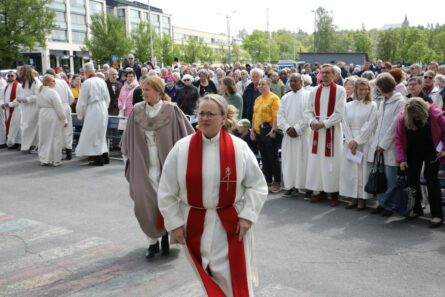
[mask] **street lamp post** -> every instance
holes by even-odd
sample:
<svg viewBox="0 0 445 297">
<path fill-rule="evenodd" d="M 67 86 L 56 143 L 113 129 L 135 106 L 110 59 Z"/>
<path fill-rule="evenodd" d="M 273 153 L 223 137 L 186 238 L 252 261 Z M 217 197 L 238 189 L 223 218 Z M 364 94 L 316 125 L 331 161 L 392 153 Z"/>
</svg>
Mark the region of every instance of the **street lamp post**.
<svg viewBox="0 0 445 297">
<path fill-rule="evenodd" d="M 153 40 L 152 30 L 151 15 L 151 11 L 150 0 L 146 0 L 148 1 L 148 17 L 149 27 L 150 33 L 149 31 L 150 37 L 150 62 L 153 63 L 154 66 L 157 66 L 154 64 L 156 64 L 154 60 Z"/>
<path fill-rule="evenodd" d="M 225 16 L 227 23 L 227 45 L 228 49 L 227 64 L 231 65 L 231 45 L 230 28 L 230 21 L 232 17 L 232 15 L 236 13 L 238 11 L 234 10 L 236 11 L 232 11 L 230 14 L 226 14 Z"/>
<path fill-rule="evenodd" d="M 315 37 L 316 33 L 316 16 L 317 10 L 312 10 L 310 11 L 314 13 L 314 26 L 313 41 L 314 39 L 313 44 L 313 52 L 317 51 L 316 50 L 316 41 Z"/>
</svg>

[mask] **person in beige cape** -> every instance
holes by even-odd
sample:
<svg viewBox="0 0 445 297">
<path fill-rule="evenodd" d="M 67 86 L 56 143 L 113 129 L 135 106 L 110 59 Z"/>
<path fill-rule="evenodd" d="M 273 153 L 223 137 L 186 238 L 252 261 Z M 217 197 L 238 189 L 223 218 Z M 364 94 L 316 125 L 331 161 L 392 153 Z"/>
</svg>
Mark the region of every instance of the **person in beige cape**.
<svg viewBox="0 0 445 297">
<path fill-rule="evenodd" d="M 170 102 L 169 96 L 165 94 L 162 80 L 157 77 L 150 77 L 142 81 L 143 101 L 135 105 L 128 119 L 126 128 L 121 143 L 121 150 L 126 161 L 125 174 L 130 186 L 130 195 L 134 202 L 134 209 L 137 220 L 148 239 L 149 245 L 146 255 L 147 260 L 153 258 L 159 251 L 159 238 L 162 237 L 161 246 L 164 255 L 169 253 L 168 236 L 164 227 L 162 217 L 158 211 L 157 198 L 157 191 L 162 168 L 167 155 L 178 140 L 194 132 L 193 128 L 182 111 L 174 104 Z"/>
</svg>

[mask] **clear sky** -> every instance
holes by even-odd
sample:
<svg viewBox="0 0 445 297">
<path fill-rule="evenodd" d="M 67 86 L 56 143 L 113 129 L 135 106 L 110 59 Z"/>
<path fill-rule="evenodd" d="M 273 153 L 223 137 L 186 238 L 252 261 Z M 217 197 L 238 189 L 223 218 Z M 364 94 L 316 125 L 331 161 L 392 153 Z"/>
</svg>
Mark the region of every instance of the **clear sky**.
<svg viewBox="0 0 445 297">
<path fill-rule="evenodd" d="M 433 0 L 424 2 L 414 1 L 401 1 L 381 0 L 361 1 L 329 0 L 307 1 L 277 0 L 273 1 L 259 0 L 226 0 L 222 1 L 200 0 L 178 1 L 150 0 L 151 5 L 163 9 L 164 12 L 172 15 L 172 25 L 215 33 L 227 33 L 227 25 L 225 15 L 232 15 L 231 24 L 231 34 L 236 34 L 241 29 L 245 28 L 250 34 L 253 29 L 266 30 L 267 26 L 267 8 L 269 8 L 269 25 L 271 32 L 282 28 L 293 31 L 301 29 L 306 32 L 312 33 L 314 29 L 314 15 L 311 11 L 316 9 L 320 6 L 332 12 L 335 25 L 342 29 L 361 29 L 363 22 L 367 30 L 374 28 L 380 29 L 383 25 L 388 24 L 402 23 L 406 13 L 411 26 L 421 25 L 425 26 L 429 23 L 445 23 L 444 11 L 445 7 L 445 1 Z M 148 2 L 140 0 L 138 2 Z"/>
</svg>

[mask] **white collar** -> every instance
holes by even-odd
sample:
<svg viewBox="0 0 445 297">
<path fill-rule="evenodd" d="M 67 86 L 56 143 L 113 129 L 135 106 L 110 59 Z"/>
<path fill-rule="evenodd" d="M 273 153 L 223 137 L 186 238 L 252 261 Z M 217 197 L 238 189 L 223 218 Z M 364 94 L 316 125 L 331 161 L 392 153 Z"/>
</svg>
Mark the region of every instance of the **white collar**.
<svg viewBox="0 0 445 297">
<path fill-rule="evenodd" d="M 203 139 L 203 141 L 209 143 L 214 143 L 219 141 L 220 137 L 220 132 L 218 132 L 217 135 L 216 135 L 212 138 L 208 138 L 203 134 L 202 133 Z"/>
<path fill-rule="evenodd" d="M 152 106 L 151 105 L 147 103 L 146 106 L 147 110 L 158 110 L 162 107 L 163 103 L 163 100 L 160 100 L 160 101 Z"/>
</svg>

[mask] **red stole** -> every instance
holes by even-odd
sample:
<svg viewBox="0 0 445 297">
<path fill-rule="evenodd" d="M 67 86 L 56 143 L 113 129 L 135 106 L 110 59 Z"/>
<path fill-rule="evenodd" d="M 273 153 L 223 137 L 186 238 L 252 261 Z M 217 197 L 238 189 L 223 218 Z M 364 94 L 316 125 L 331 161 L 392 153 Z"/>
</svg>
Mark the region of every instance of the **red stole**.
<svg viewBox="0 0 445 297">
<path fill-rule="evenodd" d="M 220 178 L 219 199 L 217 210 L 218 215 L 224 228 L 227 233 L 228 247 L 228 254 L 233 292 L 233 297 L 248 297 L 249 295 L 244 248 L 244 242 L 239 240 L 236 231 L 238 220 L 237 212 L 234 206 L 237 185 L 236 180 L 236 170 L 235 151 L 232 139 L 227 132 L 221 129 L 220 134 Z M 190 142 L 189 149 L 186 176 L 187 197 L 188 203 L 191 207 L 188 217 L 186 231 L 186 242 L 190 255 L 199 274 L 208 296 L 215 297 L 226 297 L 221 289 L 203 268 L 201 262 L 202 260 L 200 250 L 206 212 L 203 203 L 202 191 L 203 187 L 202 171 L 203 159 L 203 142 L 202 133 L 199 129 L 192 137 Z"/>
<path fill-rule="evenodd" d="M 330 157 L 334 155 L 333 147 L 334 137 L 334 130 L 335 126 L 330 128 L 326 129 L 325 153 L 325 157 Z M 336 85 L 333 81 L 330 86 L 329 100 L 328 105 L 327 117 L 331 116 L 333 112 L 335 107 L 336 91 Z M 324 85 L 320 85 L 316 91 L 315 102 L 315 114 L 318 121 L 320 118 L 320 104 L 321 92 Z M 318 148 L 318 141 L 319 135 L 318 131 L 314 131 L 313 137 L 312 152 L 313 154 L 317 154 Z"/>
<path fill-rule="evenodd" d="M 12 88 L 10 96 L 10 102 L 14 101 L 16 98 L 16 91 L 18 83 L 17 79 L 16 81 L 15 79 L 14 82 L 12 84 Z M 7 137 L 9 134 L 10 124 L 12 117 L 12 113 L 13 115 L 14 108 L 10 108 L 9 111 L 9 115 L 7 119 L 6 120 L 6 133 Z M 4 94 L 6 94 L 6 92 L 9 86 L 9 84 L 8 84 L 5 89 Z"/>
<path fill-rule="evenodd" d="M 94 73 L 93 73 L 89 75 L 88 78 L 96 77 L 98 76 Z"/>
</svg>

